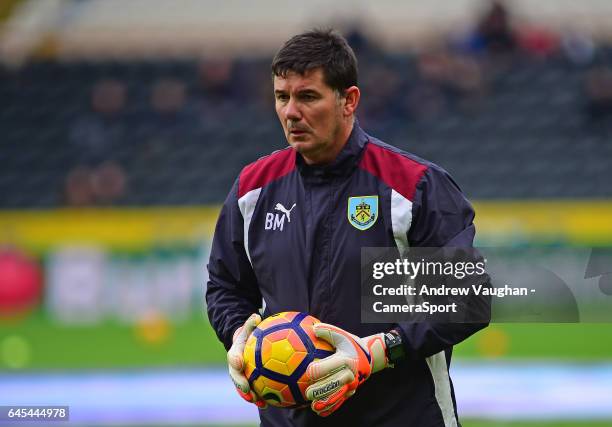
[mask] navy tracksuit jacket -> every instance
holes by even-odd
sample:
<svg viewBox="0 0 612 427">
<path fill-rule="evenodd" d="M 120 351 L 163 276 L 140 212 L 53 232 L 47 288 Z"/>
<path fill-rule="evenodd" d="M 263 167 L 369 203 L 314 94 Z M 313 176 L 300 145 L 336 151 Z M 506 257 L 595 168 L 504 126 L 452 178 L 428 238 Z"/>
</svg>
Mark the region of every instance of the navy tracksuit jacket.
<svg viewBox="0 0 612 427">
<path fill-rule="evenodd" d="M 364 324 L 360 322 L 360 247 L 398 247 L 402 252 L 407 246 L 447 247 L 471 247 L 475 233 L 473 209 L 451 177 L 442 168 L 367 136 L 356 123 L 347 143 L 333 164 L 325 166 L 310 166 L 290 147 L 262 158 L 244 168 L 224 203 L 216 228 L 208 266 L 209 274 L 206 297 L 209 319 L 220 340 L 229 349 L 235 329 L 264 304 L 266 315 L 284 311 L 302 311 L 359 336 L 365 336 L 399 327 L 403 335 L 407 356 L 405 362 L 372 375 L 337 412 L 326 418 L 320 418 L 308 408 L 296 410 L 270 408 L 260 411 L 262 426 L 390 426 L 449 427 L 458 425 L 453 387 L 448 372 L 453 346 L 487 324 L 436 324 L 426 323 Z M 352 224 L 347 213 L 349 197 L 378 196 L 377 220 L 360 229 Z"/>
</svg>

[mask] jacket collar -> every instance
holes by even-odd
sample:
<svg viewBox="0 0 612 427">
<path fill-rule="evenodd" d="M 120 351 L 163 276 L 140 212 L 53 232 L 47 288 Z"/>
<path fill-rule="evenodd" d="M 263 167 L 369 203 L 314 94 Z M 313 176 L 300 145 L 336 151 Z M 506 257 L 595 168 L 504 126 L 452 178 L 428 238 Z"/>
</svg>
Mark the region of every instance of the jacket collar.
<svg viewBox="0 0 612 427">
<path fill-rule="evenodd" d="M 356 118 L 352 130 L 346 143 L 334 161 L 330 164 L 322 166 L 310 165 L 306 164 L 301 155 L 296 155 L 296 161 L 297 167 L 301 175 L 305 178 L 311 178 L 315 180 L 324 180 L 335 177 L 347 176 L 352 172 L 357 165 L 361 157 L 365 145 L 368 140 L 366 133 L 359 126 Z"/>
</svg>

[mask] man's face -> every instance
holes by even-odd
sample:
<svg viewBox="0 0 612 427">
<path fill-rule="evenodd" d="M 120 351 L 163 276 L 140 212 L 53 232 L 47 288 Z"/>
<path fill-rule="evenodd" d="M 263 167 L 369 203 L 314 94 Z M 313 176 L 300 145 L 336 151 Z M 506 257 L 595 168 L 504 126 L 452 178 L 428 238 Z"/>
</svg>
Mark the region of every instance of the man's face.
<svg viewBox="0 0 612 427">
<path fill-rule="evenodd" d="M 325 83 L 322 69 L 318 68 L 308 71 L 303 75 L 289 71 L 285 77 L 274 76 L 275 108 L 289 144 L 304 157 L 307 163 L 325 163 L 333 160 L 340 150 L 344 143 L 342 130 L 346 122 L 346 111 L 344 99 Z"/>
</svg>

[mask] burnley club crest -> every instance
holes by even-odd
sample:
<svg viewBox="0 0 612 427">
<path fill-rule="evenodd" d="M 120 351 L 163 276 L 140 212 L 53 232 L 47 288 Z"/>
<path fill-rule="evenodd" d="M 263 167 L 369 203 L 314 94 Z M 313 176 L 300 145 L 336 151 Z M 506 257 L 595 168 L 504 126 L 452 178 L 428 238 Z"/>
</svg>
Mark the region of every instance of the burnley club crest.
<svg viewBox="0 0 612 427">
<path fill-rule="evenodd" d="M 350 197 L 348 200 L 348 217 L 349 223 L 359 230 L 366 230 L 373 226 L 378 217 L 378 196 L 360 196 L 356 197 Z"/>
</svg>

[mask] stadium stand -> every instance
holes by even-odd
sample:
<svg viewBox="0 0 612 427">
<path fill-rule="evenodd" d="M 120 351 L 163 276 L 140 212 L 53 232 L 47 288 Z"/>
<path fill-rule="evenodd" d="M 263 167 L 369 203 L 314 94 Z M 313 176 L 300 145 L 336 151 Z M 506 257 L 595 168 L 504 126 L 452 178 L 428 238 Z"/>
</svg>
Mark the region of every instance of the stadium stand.
<svg viewBox="0 0 612 427">
<path fill-rule="evenodd" d="M 274 116 L 267 58 L 235 60 L 172 60 L 124 62 L 79 62 L 35 61 L 18 70 L 0 68 L 0 128 L 3 165 L 0 176 L 1 207 L 6 208 L 61 206 L 65 203 L 139 205 L 221 203 L 239 169 L 264 154 L 284 146 L 284 138 Z M 417 55 L 365 51 L 362 74 L 363 97 L 360 119 L 364 127 L 384 139 L 448 168 L 472 198 L 512 198 L 611 197 L 612 193 L 606 174 L 612 167 L 612 148 L 607 117 L 592 119 L 586 85 L 592 66 L 572 62 L 560 51 L 543 59 L 522 53 L 504 63 L 505 71 L 497 74 L 485 68 L 485 81 L 475 94 L 426 70 L 449 66 L 449 61 L 474 60 L 469 54 L 445 53 L 433 59 Z M 80 203 L 66 196 L 67 176 L 78 167 L 90 171 L 80 176 L 101 184 L 121 187 L 116 195 L 84 198 Z M 599 47 L 594 63 L 599 67 L 612 64 L 612 48 Z M 110 162 L 119 178 L 96 177 L 96 169 Z M 478 67 L 488 67 L 480 57 Z"/>
</svg>

